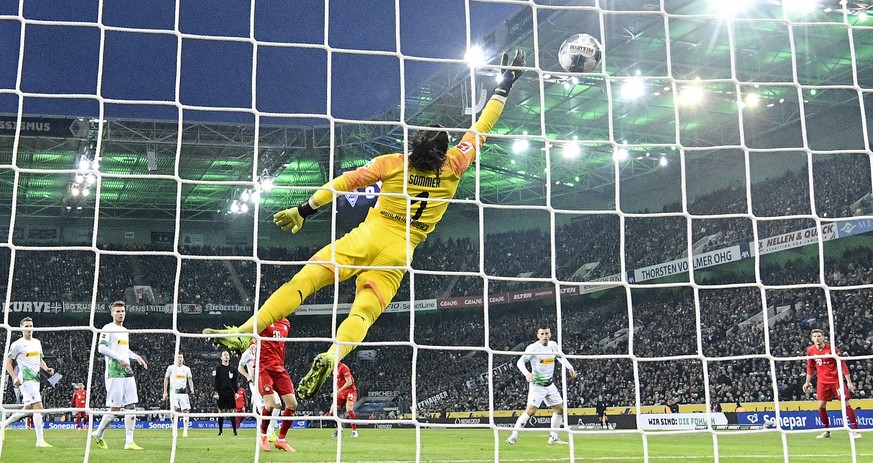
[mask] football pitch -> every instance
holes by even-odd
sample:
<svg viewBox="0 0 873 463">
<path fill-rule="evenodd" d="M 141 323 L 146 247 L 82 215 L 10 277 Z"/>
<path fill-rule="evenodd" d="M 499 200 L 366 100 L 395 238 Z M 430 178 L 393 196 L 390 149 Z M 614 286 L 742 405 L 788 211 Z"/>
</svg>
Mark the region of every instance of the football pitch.
<svg viewBox="0 0 873 463">
<path fill-rule="evenodd" d="M 571 445 L 547 445 L 547 432 L 522 432 L 517 444 L 511 446 L 504 443 L 509 431 L 501 430 L 498 434 L 486 429 L 421 429 L 420 437 L 420 461 L 434 463 L 452 462 L 469 463 L 509 462 L 514 463 L 536 463 L 573 461 L 614 463 L 646 461 L 642 435 L 600 431 L 573 434 Z M 187 438 L 178 437 L 176 452 L 172 454 L 172 434 L 166 430 L 136 430 L 136 442 L 145 449 L 141 451 L 124 451 L 124 430 L 111 428 L 105 436 L 110 449 L 102 450 L 91 446 L 88 462 L 157 463 L 173 460 L 181 463 L 220 462 L 255 462 L 255 432 L 245 429 L 237 438 L 227 432 L 219 438 L 214 430 L 191 430 Z M 359 438 L 351 439 L 348 429 L 339 443 L 330 429 L 291 430 L 288 437 L 296 453 L 283 453 L 274 448 L 270 453 L 261 452 L 257 462 L 327 462 L 396 463 L 417 461 L 417 434 L 415 429 L 361 429 Z M 0 461 L 28 463 L 33 462 L 61 463 L 85 461 L 86 431 L 46 430 L 46 439 L 54 448 L 35 448 L 33 431 L 10 430 L 5 434 Z M 799 463 L 826 461 L 830 463 L 873 462 L 873 434 L 865 434 L 865 438 L 855 441 L 855 458 L 853 460 L 851 444 L 846 431 L 835 431 L 830 439 L 816 439 L 813 433 L 787 434 L 788 461 Z M 715 445 L 709 433 L 681 434 L 647 433 L 648 461 L 693 463 L 714 462 Z M 721 433 L 717 436 L 719 462 L 785 462 L 781 435 L 777 432 L 748 434 Z M 561 438 L 570 439 L 565 432 Z"/>
</svg>

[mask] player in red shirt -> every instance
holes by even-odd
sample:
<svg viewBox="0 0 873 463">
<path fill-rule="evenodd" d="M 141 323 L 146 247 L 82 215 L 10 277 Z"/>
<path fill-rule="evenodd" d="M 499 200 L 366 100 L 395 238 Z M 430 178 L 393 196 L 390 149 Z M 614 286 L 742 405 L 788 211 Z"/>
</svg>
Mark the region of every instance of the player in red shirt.
<svg viewBox="0 0 873 463">
<path fill-rule="evenodd" d="M 286 317 L 270 325 L 259 334 L 259 339 L 255 342 L 260 342 L 258 366 L 259 366 L 257 381 L 259 391 L 264 400 L 265 404 L 262 414 L 267 419 L 262 419 L 260 426 L 260 444 L 263 451 L 270 451 L 270 444 L 268 436 L 268 426 L 273 409 L 280 408 L 280 404 L 276 403 L 273 392 L 277 392 L 285 406 L 282 417 L 291 417 L 296 413 L 297 403 L 294 386 L 288 373 L 285 368 L 285 352 L 286 342 L 282 340 L 271 340 L 275 338 L 289 338 L 290 324 Z M 286 441 L 286 434 L 292 423 L 291 419 L 282 419 L 277 441 L 274 444 L 276 448 L 289 452 L 296 452 Z"/>
<path fill-rule="evenodd" d="M 71 401 L 71 408 L 81 409 L 75 413 L 76 425 L 76 429 L 84 429 L 88 422 L 88 415 L 85 410 L 87 396 L 87 392 L 84 388 L 84 383 L 76 383 L 75 386 Z"/>
<path fill-rule="evenodd" d="M 827 401 L 839 400 L 841 391 L 836 359 L 832 357 L 808 358 L 807 365 L 806 380 L 802 388 L 804 393 L 808 393 L 811 387 L 811 382 L 814 370 L 817 377 L 817 395 L 820 418 L 825 429 L 829 428 L 829 419 L 826 408 Z M 829 355 L 839 356 L 839 349 L 826 343 L 823 331 L 815 328 L 811 333 L 813 345 L 808 347 L 806 355 L 811 357 Z M 846 414 L 853 429 L 858 429 L 856 414 L 848 402 L 855 387 L 850 378 L 848 366 L 845 362 L 840 362 L 843 376 L 845 383 L 842 389 L 845 393 L 846 407 Z M 830 432 L 826 430 L 816 437 L 821 438 L 830 438 Z M 849 435 L 853 438 L 860 438 L 863 436 L 857 431 L 852 431 Z"/>
<path fill-rule="evenodd" d="M 240 386 L 237 391 L 235 395 L 235 413 L 244 413 L 246 406 L 248 397 L 246 391 L 244 387 Z M 238 429 L 240 424 L 244 417 L 239 416 L 236 418 L 237 424 Z"/>
<path fill-rule="evenodd" d="M 358 396 L 355 382 L 350 370 L 344 363 L 340 362 L 337 366 L 337 378 L 336 401 L 332 405 L 328 415 L 333 416 L 336 411 L 344 406 L 350 420 L 356 419 L 356 415 L 354 411 L 355 403 Z M 351 426 L 353 439 L 358 437 L 356 422 L 352 421 Z M 336 430 L 333 437 L 337 436 Z"/>
</svg>

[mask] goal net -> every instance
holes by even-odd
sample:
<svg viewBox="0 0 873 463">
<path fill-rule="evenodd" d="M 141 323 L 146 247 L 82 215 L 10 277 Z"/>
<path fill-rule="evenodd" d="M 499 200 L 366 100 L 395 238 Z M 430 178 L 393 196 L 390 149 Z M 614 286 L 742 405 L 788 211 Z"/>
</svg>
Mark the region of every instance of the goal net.
<svg viewBox="0 0 873 463">
<path fill-rule="evenodd" d="M 148 366 L 131 362 L 139 394 L 132 409 L 121 412 L 103 436 L 110 452 L 137 442 L 146 460 L 197 461 L 206 447 L 241 461 L 266 458 L 257 438 L 262 416 L 232 354 L 229 364 L 238 393 L 232 409 L 215 402 L 222 353 L 201 330 L 243 323 L 318 250 L 357 226 L 382 196 L 379 182 L 338 198 L 293 237 L 273 226 L 273 213 L 299 204 L 333 177 L 364 166 L 377 155 L 403 152 L 416 130 L 440 123 L 458 141 L 482 111 L 499 74 L 500 53 L 521 49 L 527 54 L 526 70 L 507 98 L 506 107 L 435 231 L 417 248 L 396 296 L 359 346 L 345 358 L 359 388 L 353 416 L 334 400 L 338 379 L 332 377 L 312 400 L 300 400 L 287 439 L 307 461 L 493 461 L 546 459 L 624 461 L 811 461 L 822 454 L 840 461 L 866 461 L 873 453 L 864 444 L 873 420 L 873 324 L 870 312 L 873 211 L 870 118 L 873 94 L 873 6 L 861 1 L 518 0 L 241 2 L 154 2 L 148 6 L 105 0 L 86 5 L 74 2 L 22 2 L 0 5 L 0 121 L 0 256 L 4 358 L 29 385 L 19 386 L 5 370 L 0 385 L 2 419 L 10 421 L 0 435 L 0 455 L 13 459 L 33 455 L 29 416 L 45 428 L 40 458 L 103 459 L 92 432 L 109 417 L 100 340 L 114 301 L 125 301 L 129 346 Z M 354 279 L 314 293 L 292 316 L 285 366 L 295 385 L 332 341 L 356 294 Z M 545 327 L 573 370 L 554 362 L 558 399 L 529 403 L 530 387 L 516 363 Z M 591 72 L 573 73 L 560 67 L 561 44 L 576 34 L 589 34 L 601 43 L 601 60 Z M 179 353 L 191 370 L 190 413 L 179 413 L 163 395 Z M 23 319 L 31 319 L 43 353 L 19 356 L 12 343 L 30 335 Z M 55 371 L 21 371 L 35 355 Z M 835 351 L 811 351 L 815 329 Z M 27 411 L 36 389 L 46 410 Z M 836 365 L 833 389 L 820 374 Z"/>
</svg>

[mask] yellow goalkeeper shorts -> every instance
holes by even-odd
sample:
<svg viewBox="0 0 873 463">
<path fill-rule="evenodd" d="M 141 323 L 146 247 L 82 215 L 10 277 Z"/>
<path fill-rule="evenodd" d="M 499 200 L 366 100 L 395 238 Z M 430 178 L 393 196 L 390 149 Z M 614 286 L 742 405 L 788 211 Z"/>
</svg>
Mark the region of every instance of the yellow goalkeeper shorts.
<svg viewBox="0 0 873 463">
<path fill-rule="evenodd" d="M 398 236 L 393 232 L 364 222 L 341 238 L 319 250 L 310 260 L 335 272 L 339 265 L 339 280 L 344 281 L 356 275 L 356 293 L 366 286 L 372 288 L 382 304 L 382 311 L 388 305 L 397 292 L 406 269 L 390 269 L 377 267 L 402 267 L 407 266 L 407 246 L 405 238 Z M 375 267 L 377 268 L 357 268 L 359 267 Z M 357 266 L 352 268 L 344 266 Z"/>
</svg>

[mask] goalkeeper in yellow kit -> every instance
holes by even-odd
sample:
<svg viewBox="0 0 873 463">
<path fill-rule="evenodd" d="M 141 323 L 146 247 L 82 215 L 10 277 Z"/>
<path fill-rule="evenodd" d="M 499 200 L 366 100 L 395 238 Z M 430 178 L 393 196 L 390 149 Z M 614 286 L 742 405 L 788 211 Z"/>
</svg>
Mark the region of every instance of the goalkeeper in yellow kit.
<svg viewBox="0 0 873 463">
<path fill-rule="evenodd" d="M 274 215 L 274 224 L 293 233 L 299 232 L 307 218 L 334 199 L 334 190 L 340 195 L 382 181 L 382 197 L 361 224 L 346 235 L 318 251 L 292 279 L 274 292 L 253 317 L 239 327 L 203 330 L 203 334 L 221 334 L 213 341 L 235 352 L 242 352 L 249 346 L 249 337 L 261 332 L 273 323 L 291 314 L 310 295 L 335 281 L 334 272 L 339 272 L 338 281 L 344 281 L 356 275 L 356 295 L 348 316 L 338 327 L 337 342 L 313 361 L 312 367 L 299 384 L 298 394 L 303 400 L 312 397 L 331 374 L 336 363 L 341 360 L 363 340 L 368 330 L 396 294 L 415 247 L 431 233 L 447 209 L 449 199 L 453 198 L 461 178 L 473 162 L 483 142 L 502 112 L 507 94 L 522 72 L 525 61 L 525 54 L 519 49 L 510 64 L 508 54 L 503 54 L 501 64 L 504 69 L 501 80 L 474 126 L 456 146 L 450 148 L 448 132 L 435 125 L 433 130 L 421 130 L 410 140 L 410 152 L 378 156 L 365 166 L 336 177 L 299 206 L 280 211 Z"/>
</svg>

